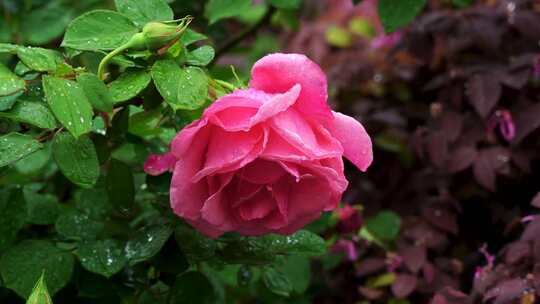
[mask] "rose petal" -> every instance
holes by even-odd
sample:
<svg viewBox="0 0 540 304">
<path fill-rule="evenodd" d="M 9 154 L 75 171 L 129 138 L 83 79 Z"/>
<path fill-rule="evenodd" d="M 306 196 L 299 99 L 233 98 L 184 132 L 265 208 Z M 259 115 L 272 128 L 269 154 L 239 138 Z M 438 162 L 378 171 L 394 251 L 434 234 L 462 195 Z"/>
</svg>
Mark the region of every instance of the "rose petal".
<svg viewBox="0 0 540 304">
<path fill-rule="evenodd" d="M 337 112 L 334 112 L 334 120 L 327 127 L 331 134 L 342 143 L 344 151 L 344 156 L 348 159 L 362 171 L 366 171 L 372 162 L 373 160 L 372 144 L 369 136 L 361 124 L 353 118 Z"/>
<path fill-rule="evenodd" d="M 259 219 L 264 217 L 268 215 L 272 210 L 276 209 L 276 202 L 272 198 L 268 191 L 260 191 L 259 193 L 249 200 L 241 204 L 238 210 L 239 214 L 242 219 L 247 220 Z"/>
<path fill-rule="evenodd" d="M 192 183 L 191 180 L 195 174 L 199 171 L 203 163 L 204 152 L 209 135 L 208 129 L 203 129 L 198 134 L 197 140 L 191 143 L 189 153 L 185 153 L 176 163 L 173 174 L 170 191 L 171 206 L 175 214 L 190 219 L 197 219 L 200 215 L 200 210 L 204 202 L 208 195 L 208 188 L 205 182 Z"/>
<path fill-rule="evenodd" d="M 144 171 L 149 175 L 157 176 L 167 171 L 172 172 L 177 160 L 175 156 L 171 153 L 166 153 L 162 155 L 155 154 L 151 154 L 146 160 L 144 164 Z"/>
<path fill-rule="evenodd" d="M 207 121 L 203 119 L 194 121 L 190 124 L 181 130 L 175 137 L 171 143 L 171 153 L 179 159 L 183 158 L 183 156 L 187 151 L 191 149 L 192 142 L 193 142 L 196 136 L 201 136 L 197 133 L 207 125 Z M 197 139 L 198 141 L 201 139 Z"/>
<path fill-rule="evenodd" d="M 286 110 L 295 103 L 300 93 L 301 89 L 300 85 L 295 85 L 289 90 L 281 94 L 267 94 L 261 91 L 252 89 L 235 91 L 234 93 L 221 97 L 218 101 L 208 108 L 204 115 L 211 122 L 227 131 L 238 131 L 242 130 L 246 131 L 255 125 L 264 121 L 272 117 L 278 113 Z"/>
<path fill-rule="evenodd" d="M 283 93 L 288 91 L 296 84 L 300 84 L 302 89 L 297 102 L 294 106 L 297 110 L 309 116 L 314 116 L 318 119 L 327 120 L 331 120 L 332 114 L 327 102 L 327 81 L 325 75 L 318 65 L 304 55 L 298 54 L 287 54 L 278 53 L 267 55 L 256 62 L 252 69 L 252 78 L 249 84 L 250 87 L 256 89 L 269 93 Z"/>
<path fill-rule="evenodd" d="M 265 147 L 266 143 L 266 130 L 262 128 L 254 129 L 248 132 L 227 132 L 215 127 L 212 129 L 206 154 L 206 160 L 203 167 L 193 178 L 193 182 L 198 181 L 208 175 L 216 173 L 223 173 L 236 170 L 251 162 L 259 156 Z"/>
<path fill-rule="evenodd" d="M 297 110 L 290 109 L 273 117 L 271 125 L 274 131 L 292 146 L 300 151 L 309 158 L 325 158 L 342 156 L 343 150 L 339 142 L 332 138 L 328 132 L 322 128 L 313 128 Z"/>
<path fill-rule="evenodd" d="M 279 164 L 275 162 L 262 159 L 258 159 L 243 167 L 239 172 L 239 177 L 248 181 L 255 184 L 271 184 L 275 182 L 282 176 L 287 173 L 283 169 Z"/>
</svg>

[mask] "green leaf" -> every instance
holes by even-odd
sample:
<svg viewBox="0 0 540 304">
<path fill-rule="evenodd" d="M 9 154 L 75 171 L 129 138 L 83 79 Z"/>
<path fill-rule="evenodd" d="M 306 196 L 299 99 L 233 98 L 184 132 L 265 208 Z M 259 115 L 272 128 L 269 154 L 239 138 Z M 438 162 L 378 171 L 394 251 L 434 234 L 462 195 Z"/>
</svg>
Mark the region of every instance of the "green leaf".
<svg viewBox="0 0 540 304">
<path fill-rule="evenodd" d="M 73 209 L 69 209 L 61 214 L 58 218 L 55 224 L 55 228 L 58 233 L 67 239 L 80 240 L 93 240 L 104 231 L 104 223 L 93 219 L 88 215 L 79 210 Z"/>
<path fill-rule="evenodd" d="M 92 118 L 93 114 L 91 106 L 86 97 L 83 90 L 76 82 L 46 75 L 43 78 L 43 86 L 46 98 L 50 108 L 56 117 L 76 139 L 81 135 L 91 131 L 92 127 Z"/>
<path fill-rule="evenodd" d="M 389 286 L 393 284 L 396 278 L 396 274 L 393 272 L 387 272 L 389 273 L 384 273 L 379 275 L 375 277 L 370 278 L 367 283 L 368 286 L 372 288 L 379 288 Z"/>
<path fill-rule="evenodd" d="M 125 249 L 125 254 L 131 266 L 143 261 L 145 261 L 151 258 L 158 253 L 172 233 L 172 229 L 167 225 L 161 225 L 159 226 L 151 226 L 145 227 L 137 232 L 127 243 Z"/>
<path fill-rule="evenodd" d="M 26 202 L 27 210 L 27 222 L 32 224 L 41 225 L 47 225 L 55 223 L 55 222 L 59 215 L 60 211 L 60 206 L 57 199 L 54 195 L 48 194 L 42 194 L 31 191 L 27 186 L 24 190 L 24 198 Z"/>
<path fill-rule="evenodd" d="M 109 277 L 119 272 L 125 266 L 127 261 L 123 251 L 123 247 L 120 241 L 110 239 L 101 240 L 83 243 L 78 247 L 77 254 L 83 267 L 89 271 L 95 273 L 100 274 L 108 278 Z"/>
<path fill-rule="evenodd" d="M 412 21 L 422 10 L 426 4 L 426 0 L 402 0 L 398 1 L 394 0 L 380 0 L 378 3 L 378 13 L 385 31 L 388 33 L 396 31 L 397 29 L 406 25 Z"/>
<path fill-rule="evenodd" d="M 24 89 L 26 85 L 24 80 L 20 78 L 12 72 L 6 67 L 0 63 L 0 96 L 12 95 L 13 94 Z"/>
<path fill-rule="evenodd" d="M 129 120 L 129 124 L 128 131 L 132 134 L 143 137 L 146 136 L 156 135 L 161 132 L 161 128 L 157 127 L 162 118 L 162 109 L 163 108 L 159 107 L 154 109 L 146 111 L 139 112 L 131 116 Z"/>
<path fill-rule="evenodd" d="M 22 91 L 21 91 L 14 94 L 7 96 L 0 96 L 0 111 L 3 111 L 11 109 L 18 99 L 23 93 Z"/>
<path fill-rule="evenodd" d="M 132 36 L 138 32 L 138 29 L 129 18 L 122 14 L 113 11 L 105 10 L 94 10 L 79 16 L 70 23 L 67 29 L 61 46 L 81 50 L 95 51 L 98 50 L 112 50 L 126 43 Z"/>
<path fill-rule="evenodd" d="M 37 174 L 49 164 L 51 159 L 51 150 L 49 144 L 45 144 L 43 149 L 38 150 L 21 159 L 14 164 L 14 168 L 21 174 L 30 175 Z"/>
<path fill-rule="evenodd" d="M 47 287 L 45 281 L 45 274 L 43 273 L 34 287 L 31 294 L 26 303 L 27 304 L 53 304 L 52 300 L 47 289 Z"/>
<path fill-rule="evenodd" d="M 469 6 L 473 4 L 474 0 L 452 0 L 452 4 L 456 7 L 460 8 L 464 8 Z"/>
<path fill-rule="evenodd" d="M 97 158 L 97 154 L 93 143 L 87 136 L 83 136 L 76 139 L 67 132 L 61 132 L 56 135 L 53 142 L 53 156 L 63 174 L 72 182 L 84 188 L 90 188 L 96 183 L 100 173 L 99 163 Z"/>
<path fill-rule="evenodd" d="M 105 187 L 105 181 L 100 179 L 93 189 L 79 189 L 75 194 L 75 208 L 83 213 L 88 215 L 91 219 L 100 220 L 105 219 L 113 212 L 113 207 L 110 205 Z"/>
<path fill-rule="evenodd" d="M 195 42 L 208 39 L 206 35 L 199 33 L 190 29 L 187 29 L 183 34 L 180 39 L 180 40 L 184 46 L 187 46 Z"/>
<path fill-rule="evenodd" d="M 129 166 L 122 162 L 115 159 L 111 159 L 108 170 L 106 184 L 109 200 L 120 212 L 127 212 L 132 208 L 134 201 L 135 193 L 135 189 L 133 175 Z"/>
<path fill-rule="evenodd" d="M 285 9 L 297 9 L 299 8 L 302 1 L 300 0 L 269 0 L 269 3 L 274 6 L 278 8 Z"/>
<path fill-rule="evenodd" d="M 17 102 L 14 107 L 10 110 L 6 112 L 0 112 L 0 117 L 8 118 L 14 121 L 30 124 L 40 128 L 47 129 L 52 129 L 56 127 L 57 123 L 55 118 L 53 114 L 49 109 L 45 103 L 39 102 L 20 100 L 22 101 Z"/>
<path fill-rule="evenodd" d="M 401 220 L 399 216 L 395 213 L 390 211 L 382 211 L 375 216 L 370 218 L 366 220 L 366 228 L 372 235 L 380 240 L 386 241 L 390 241 L 395 239 L 399 233 L 401 225 Z"/>
<path fill-rule="evenodd" d="M 29 68 L 32 70 L 43 72 L 54 71 L 57 69 L 58 65 L 62 63 L 63 61 L 62 55 L 58 52 L 53 50 L 35 47 L 17 47 L 17 55 L 22 62 Z"/>
<path fill-rule="evenodd" d="M 165 0 L 115 0 L 115 4 L 118 11 L 129 17 L 137 26 L 142 27 L 147 23 L 153 21 L 168 21 L 173 19 L 173 12 Z"/>
<path fill-rule="evenodd" d="M 112 95 L 115 103 L 123 102 L 137 96 L 139 93 L 147 87 L 151 79 L 150 74 L 143 70 L 128 70 L 116 79 L 109 84 L 109 88 Z"/>
<path fill-rule="evenodd" d="M 274 260 L 277 255 L 296 254 L 308 256 L 319 255 L 323 254 L 326 250 L 326 246 L 324 241 L 320 236 L 305 230 L 301 230 L 292 235 L 286 236 L 270 234 L 260 237 L 248 237 L 230 242 L 223 248 L 223 258 L 230 263 L 243 263 L 248 264 L 263 265 Z"/>
<path fill-rule="evenodd" d="M 251 5 L 251 0 L 209 0 L 206 5 L 205 10 L 205 16 L 209 19 L 209 23 L 212 24 L 222 19 L 237 16 L 241 14 L 245 10 L 249 9 Z"/>
<path fill-rule="evenodd" d="M 40 277 L 43 273 L 48 284 L 50 294 L 53 295 L 61 289 L 70 281 L 74 264 L 74 259 L 71 253 L 62 251 L 49 242 L 41 240 L 26 240 L 16 246 L 11 248 L 4 254 L 0 260 L 0 271 L 6 287 L 14 291 L 23 298 L 28 298 L 33 288 L 34 284 Z"/>
<path fill-rule="evenodd" d="M 30 136 L 18 133 L 13 132 L 5 135 L 0 136 L 0 167 L 8 165 L 15 162 L 20 159 L 42 148 L 44 146 Z"/>
<path fill-rule="evenodd" d="M 113 108 L 114 101 L 111 93 L 108 88 L 95 74 L 89 73 L 82 73 L 77 76 L 77 81 L 83 89 L 89 101 L 93 106 L 96 110 L 107 112 L 111 112 Z"/>
<path fill-rule="evenodd" d="M 23 16 L 24 22 L 21 22 L 21 29 L 23 38 L 31 44 L 44 44 L 60 36 L 73 17 L 74 10 L 58 4 L 60 3 L 52 0 L 51 3 L 34 10 Z"/>
<path fill-rule="evenodd" d="M 175 110 L 194 110 L 200 108 L 204 103 L 208 94 L 208 80 L 206 75 L 203 70 L 197 67 L 186 67 L 181 69 L 173 60 L 159 60 L 153 66 L 151 72 L 156 87 L 167 103 Z"/>
<path fill-rule="evenodd" d="M 311 271 L 310 262 L 308 258 L 303 256 L 293 255 L 294 256 L 289 256 L 284 259 L 283 263 L 275 266 L 277 270 L 283 273 L 290 281 L 294 291 L 299 294 L 303 294 L 309 286 L 310 281 L 311 277 Z"/>
<path fill-rule="evenodd" d="M 213 59 L 215 55 L 215 53 L 214 49 L 210 46 L 206 45 L 204 45 L 192 51 L 187 54 L 187 63 L 191 65 L 204 66 L 208 65 Z"/>
<path fill-rule="evenodd" d="M 24 225 L 26 221 L 27 212 L 26 211 L 26 204 L 24 200 L 22 190 L 12 190 L 4 188 L 5 189 L 0 190 L 0 214 L 3 216 L 0 216 L 0 253 L 15 240 L 18 232 Z"/>
<path fill-rule="evenodd" d="M 200 261 L 207 260 L 214 256 L 217 246 L 216 242 L 212 239 L 207 238 L 194 229 L 190 227 L 186 226 L 177 226 L 175 230 L 175 238 L 178 244 L 186 255 L 190 261 Z"/>
<path fill-rule="evenodd" d="M 171 288 L 170 293 L 170 299 L 168 303 L 173 304 L 210 304 L 217 303 L 216 300 L 217 296 L 214 287 L 208 278 L 202 273 L 194 271 L 190 271 L 179 276 Z"/>
<path fill-rule="evenodd" d="M 272 267 L 266 267 L 263 272 L 263 281 L 266 287 L 271 291 L 276 294 L 287 297 L 289 296 L 293 289 L 292 285 L 288 278 L 281 272 Z"/>
</svg>

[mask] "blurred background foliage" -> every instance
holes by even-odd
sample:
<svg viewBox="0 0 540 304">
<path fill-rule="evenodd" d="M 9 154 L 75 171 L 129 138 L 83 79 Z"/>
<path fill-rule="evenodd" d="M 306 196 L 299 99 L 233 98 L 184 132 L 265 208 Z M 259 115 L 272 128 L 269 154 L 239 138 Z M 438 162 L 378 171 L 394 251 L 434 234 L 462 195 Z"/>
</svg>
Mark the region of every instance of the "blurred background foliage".
<svg viewBox="0 0 540 304">
<path fill-rule="evenodd" d="M 193 46 L 211 46 L 192 60 L 207 68 L 212 77 L 240 85 L 248 80 L 251 64 L 264 55 L 275 51 L 304 53 L 322 66 L 329 78 L 330 103 L 334 109 L 356 117 L 367 128 L 374 141 L 375 161 L 366 176 L 347 166 L 346 175 L 351 182 L 340 209 L 321 218 L 297 236 L 307 247 L 286 246 L 287 240 L 276 238 L 245 239 L 231 234 L 214 241 L 202 237 L 173 217 L 168 208 L 167 190 L 170 176 L 146 177 L 141 167 L 149 152 L 163 152 L 175 132 L 200 115 L 200 111 L 182 111 L 174 115 L 151 103 L 157 89 L 151 85 L 140 94 L 144 102 L 124 107 L 124 112 L 116 113 L 110 127 L 99 117 L 94 120 L 92 138 L 100 164 L 107 163 L 115 175 L 101 176 L 92 190 L 77 187 L 58 171 L 49 140 L 42 149 L 0 170 L 0 303 L 23 303 L 45 268 L 48 288 L 55 303 L 383 303 L 394 304 L 423 303 L 446 304 L 489 302 L 533 304 L 540 293 L 540 219 L 533 216 L 540 204 L 539 185 L 540 104 L 538 100 L 540 79 L 540 5 L 534 0 L 495 0 L 363 1 L 341 0 L 186 0 L 168 1 L 177 19 L 189 15 L 195 18 L 190 28 L 209 37 Z M 114 9 L 114 0 L 1 0 L 0 42 L 58 49 L 70 20 L 91 9 Z M 24 121 L 12 122 L 15 98 L 0 97 L 0 134 L 15 130 L 36 134 Z M 94 73 L 104 53 L 66 50 L 74 66 L 84 66 Z M 112 202 L 117 191 L 132 197 L 137 207 L 128 213 L 118 212 Z M 31 78 L 31 74 L 12 55 L 1 53 L 0 62 Z M 136 66 L 138 61 L 119 56 L 114 63 L 117 73 Z M 29 90 L 19 102 L 43 96 Z M 167 120 L 159 130 L 149 128 L 166 116 Z M 324 241 L 308 231 L 321 235 Z"/>
</svg>

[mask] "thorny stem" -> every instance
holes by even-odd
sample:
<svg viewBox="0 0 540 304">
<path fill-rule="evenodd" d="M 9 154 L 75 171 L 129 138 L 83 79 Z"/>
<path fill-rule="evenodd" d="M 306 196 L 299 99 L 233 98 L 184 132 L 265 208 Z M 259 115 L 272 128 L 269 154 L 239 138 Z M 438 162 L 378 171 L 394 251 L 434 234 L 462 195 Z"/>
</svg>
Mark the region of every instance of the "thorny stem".
<svg viewBox="0 0 540 304">
<path fill-rule="evenodd" d="M 264 25 L 270 21 L 270 19 L 275 11 L 275 7 L 270 7 L 264 16 L 256 23 L 249 28 L 241 32 L 228 41 L 216 51 L 216 54 L 212 62 L 213 63 L 217 62 L 220 56 L 221 56 L 239 43 L 246 38 L 253 35 Z"/>
</svg>

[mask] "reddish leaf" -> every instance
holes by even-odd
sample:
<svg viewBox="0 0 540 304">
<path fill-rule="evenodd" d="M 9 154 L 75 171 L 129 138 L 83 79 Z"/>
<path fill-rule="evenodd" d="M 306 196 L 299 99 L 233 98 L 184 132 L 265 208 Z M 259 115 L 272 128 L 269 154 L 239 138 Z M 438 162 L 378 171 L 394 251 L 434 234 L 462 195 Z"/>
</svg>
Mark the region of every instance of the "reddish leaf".
<svg viewBox="0 0 540 304">
<path fill-rule="evenodd" d="M 473 171 L 477 182 L 489 190 L 495 191 L 495 179 L 496 173 L 505 173 L 509 170 L 510 150 L 500 147 L 494 147 L 479 151 L 479 152 L 473 167 Z"/>
<path fill-rule="evenodd" d="M 395 281 L 394 282 L 391 287 L 391 289 L 394 295 L 398 298 L 405 298 L 411 294 L 415 289 L 417 285 L 417 277 L 412 275 L 406 274 L 398 274 Z"/>
<path fill-rule="evenodd" d="M 426 220 L 434 226 L 446 232 L 452 233 L 452 234 L 456 235 L 458 231 L 457 223 L 455 214 L 447 209 L 443 207 L 435 205 L 422 208 L 422 214 Z"/>
<path fill-rule="evenodd" d="M 468 146 L 463 146 L 458 148 L 450 154 L 447 163 L 447 170 L 451 173 L 456 173 L 464 170 L 468 168 L 475 160 L 477 155 L 477 151 L 475 148 Z"/>
<path fill-rule="evenodd" d="M 534 220 L 528 223 L 520 239 L 522 241 L 533 241 L 539 238 L 540 236 L 540 217 L 536 217 Z"/>
<path fill-rule="evenodd" d="M 412 272 L 417 273 L 423 266 L 426 261 L 426 248 L 422 246 L 410 245 L 412 246 L 407 246 L 400 250 L 400 255 L 403 259 L 405 264 Z"/>
<path fill-rule="evenodd" d="M 527 287 L 526 283 L 523 279 L 519 278 L 514 278 L 516 279 L 507 280 L 500 283 L 493 288 L 487 291 L 487 292 L 484 296 L 484 301 L 487 301 L 491 299 L 497 299 L 493 302 L 496 304 L 502 304 L 509 303 L 520 298 L 523 292 Z"/>
<path fill-rule="evenodd" d="M 430 284 L 434 281 L 435 277 L 435 273 L 436 271 L 434 265 L 429 262 L 428 262 L 424 264 L 422 268 L 422 271 L 424 278 L 428 284 Z"/>
<path fill-rule="evenodd" d="M 443 167 L 447 157 L 448 152 L 448 148 L 447 141 L 444 135 L 444 133 L 440 132 L 434 132 L 428 137 L 427 142 L 427 148 L 429 157 L 431 161 L 435 166 L 439 168 Z"/>
<path fill-rule="evenodd" d="M 494 75 L 482 74 L 475 74 L 467 81 L 467 93 L 471 104 L 475 109 L 479 115 L 485 118 L 489 115 L 497 103 L 501 95 L 502 89 L 498 79 Z"/>
<path fill-rule="evenodd" d="M 518 264 L 531 255 L 531 247 L 529 243 L 529 242 L 518 241 L 513 243 L 508 246 L 505 255 L 505 262 L 511 265 Z"/>
<path fill-rule="evenodd" d="M 516 134 L 513 141 L 514 145 L 518 143 L 531 133 L 540 127 L 540 103 L 535 103 L 517 111 L 513 117 L 514 122 L 516 130 Z"/>
<path fill-rule="evenodd" d="M 491 191 L 495 191 L 495 179 L 496 177 L 495 172 L 495 168 L 493 168 L 491 161 L 485 157 L 485 153 L 481 152 L 476 159 L 473 166 L 473 171 L 476 181 L 481 185 L 487 189 Z"/>
<path fill-rule="evenodd" d="M 534 197 L 531 202 L 531 205 L 537 208 L 540 208 L 540 190 Z"/>
<path fill-rule="evenodd" d="M 463 117 L 458 113 L 451 111 L 447 111 L 443 116 L 441 120 L 441 127 L 442 131 L 445 135 L 449 142 L 453 142 L 456 141 L 461 133 L 463 124 Z"/>
<path fill-rule="evenodd" d="M 516 29 L 524 36 L 532 40 L 536 41 L 540 40 L 540 15 L 532 11 L 525 11 L 517 10 L 515 14 L 513 24 Z"/>
</svg>

